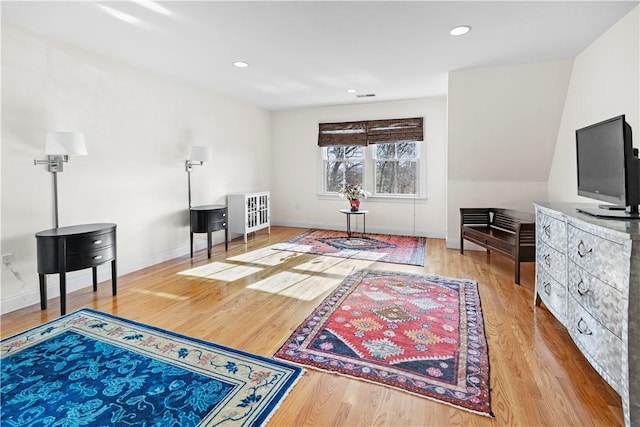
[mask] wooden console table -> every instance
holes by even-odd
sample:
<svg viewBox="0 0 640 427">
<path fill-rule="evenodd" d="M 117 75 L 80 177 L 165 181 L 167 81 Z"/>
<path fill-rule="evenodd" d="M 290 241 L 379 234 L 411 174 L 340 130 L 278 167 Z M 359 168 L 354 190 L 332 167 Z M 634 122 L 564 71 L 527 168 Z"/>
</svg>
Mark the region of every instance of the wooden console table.
<svg viewBox="0 0 640 427">
<path fill-rule="evenodd" d="M 220 230 L 225 230 L 225 251 L 228 250 L 228 232 L 227 207 L 223 205 L 205 205 L 190 208 L 190 238 L 191 258 L 193 258 L 193 233 L 207 233 L 207 256 L 211 259 L 212 236 L 212 232 Z"/>
<path fill-rule="evenodd" d="M 35 236 L 37 241 L 37 269 L 39 274 L 41 309 L 47 309 L 47 290 L 46 275 L 59 273 L 60 279 L 60 299 L 61 315 L 66 314 L 66 273 L 91 267 L 93 271 L 93 290 L 97 292 L 97 266 L 111 261 L 112 287 L 112 295 L 117 295 L 116 250 L 116 224 L 108 223 L 100 223 L 96 224 L 87 224 L 56 228 L 38 232 Z"/>
</svg>

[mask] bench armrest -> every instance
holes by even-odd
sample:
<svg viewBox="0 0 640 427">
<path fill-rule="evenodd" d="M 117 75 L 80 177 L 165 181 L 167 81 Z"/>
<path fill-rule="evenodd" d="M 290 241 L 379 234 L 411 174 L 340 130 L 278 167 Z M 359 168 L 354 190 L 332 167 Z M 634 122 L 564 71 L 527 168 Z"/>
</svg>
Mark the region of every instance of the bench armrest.
<svg viewBox="0 0 640 427">
<path fill-rule="evenodd" d="M 535 246 L 535 223 L 527 222 L 519 222 L 517 233 L 516 232 L 517 237 L 517 241 L 518 245 L 523 246 L 529 245 L 531 246 Z"/>
<path fill-rule="evenodd" d="M 469 225 L 490 225 L 490 216 L 491 208 L 460 208 L 460 226 Z"/>
</svg>

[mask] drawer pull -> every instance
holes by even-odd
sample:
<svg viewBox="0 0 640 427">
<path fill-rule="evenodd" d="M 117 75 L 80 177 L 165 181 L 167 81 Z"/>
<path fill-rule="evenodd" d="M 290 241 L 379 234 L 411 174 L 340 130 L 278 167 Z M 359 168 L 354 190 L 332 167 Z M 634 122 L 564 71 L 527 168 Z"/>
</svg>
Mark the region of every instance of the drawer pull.
<svg viewBox="0 0 640 427">
<path fill-rule="evenodd" d="M 582 279 L 578 282 L 577 287 L 577 291 L 579 295 L 583 296 L 591 292 L 591 290 L 587 288 L 583 280 Z"/>
<path fill-rule="evenodd" d="M 551 283 L 549 282 L 543 281 L 543 288 L 544 292 L 548 295 L 551 295 Z"/>
<path fill-rule="evenodd" d="M 583 319 L 584 318 L 580 318 L 579 322 L 578 320 L 577 329 L 579 333 L 586 335 L 590 335 L 594 334 L 590 331 L 586 323 Z"/>
<path fill-rule="evenodd" d="M 102 243 L 102 240 L 97 240 L 93 241 L 93 244 L 97 245 Z"/>
<path fill-rule="evenodd" d="M 92 258 L 95 260 L 99 260 L 103 258 L 103 256 L 101 255 L 97 255 Z"/>
<path fill-rule="evenodd" d="M 551 256 L 549 254 L 545 254 L 543 257 L 543 259 L 546 265 L 549 267 L 551 266 L 551 260 L 550 262 Z"/>
<path fill-rule="evenodd" d="M 586 250 L 584 249 L 586 248 L 584 242 L 581 240 L 578 245 L 577 248 L 577 252 L 578 254 L 581 258 L 584 257 L 589 254 L 592 253 L 593 249 L 593 248 Z"/>
<path fill-rule="evenodd" d="M 550 238 L 551 236 L 550 229 L 550 225 L 548 224 L 543 226 L 543 231 L 546 236 Z"/>
</svg>

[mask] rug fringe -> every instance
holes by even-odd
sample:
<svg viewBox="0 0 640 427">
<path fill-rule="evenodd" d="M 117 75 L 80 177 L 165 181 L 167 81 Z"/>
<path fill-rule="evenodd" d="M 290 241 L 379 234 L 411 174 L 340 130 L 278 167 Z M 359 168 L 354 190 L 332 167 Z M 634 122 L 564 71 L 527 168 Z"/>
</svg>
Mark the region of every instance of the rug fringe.
<svg viewBox="0 0 640 427">
<path fill-rule="evenodd" d="M 366 382 L 367 383 L 378 386 L 382 386 L 392 390 L 410 394 L 437 403 L 444 404 L 451 407 L 490 418 L 496 418 L 491 409 L 488 413 L 477 411 L 459 406 L 448 402 L 399 388 L 383 383 L 373 381 L 359 377 L 358 378 L 338 372 L 324 369 L 314 366 L 303 365 L 291 360 L 282 357 L 274 356 L 277 359 L 279 359 L 295 365 L 301 367 L 305 366 L 314 371 L 326 373 L 350 379 L 350 380 Z"/>
</svg>

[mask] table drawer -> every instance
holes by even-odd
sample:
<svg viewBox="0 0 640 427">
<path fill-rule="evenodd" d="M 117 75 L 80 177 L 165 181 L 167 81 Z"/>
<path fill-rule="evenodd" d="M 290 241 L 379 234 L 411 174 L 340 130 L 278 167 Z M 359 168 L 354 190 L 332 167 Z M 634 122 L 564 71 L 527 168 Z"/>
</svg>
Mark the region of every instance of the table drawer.
<svg viewBox="0 0 640 427">
<path fill-rule="evenodd" d="M 214 231 L 223 230 L 227 228 L 227 222 L 225 221 L 213 221 L 211 222 L 210 223 L 210 227 L 211 231 Z"/>
<path fill-rule="evenodd" d="M 579 304 L 604 326 L 612 332 L 618 337 L 622 337 L 623 309 L 623 298 L 621 292 L 598 279 L 585 271 L 570 260 L 568 263 L 568 292 L 572 297 Z"/>
<path fill-rule="evenodd" d="M 569 223 L 568 232 L 568 239 L 567 256 L 580 267 L 597 278 L 621 291 L 625 290 L 624 280 L 629 271 L 625 272 L 624 266 L 629 266 L 629 258 L 624 249 L 623 245 L 589 233 L 574 226 Z"/>
<path fill-rule="evenodd" d="M 562 220 L 556 218 L 545 213 L 541 210 L 538 210 L 536 217 L 537 240 L 545 243 L 551 247 L 561 252 L 565 252 L 567 238 L 566 223 Z"/>
<path fill-rule="evenodd" d="M 537 247 L 536 252 L 536 265 L 546 270 L 549 275 L 559 283 L 566 284 L 566 256 L 542 242 L 539 241 L 535 243 Z"/>
<path fill-rule="evenodd" d="M 97 234 L 93 234 L 89 236 L 84 236 L 76 238 L 70 238 L 66 240 L 66 251 L 67 255 L 83 253 L 114 245 L 115 237 L 115 231 L 105 233 Z"/>
<path fill-rule="evenodd" d="M 613 388 L 619 391 L 622 378 L 622 340 L 616 336 L 601 324 L 571 297 L 568 297 L 568 311 L 567 328 L 574 341 L 586 356 L 592 365 L 609 383 Z"/>
<path fill-rule="evenodd" d="M 212 221 L 218 221 L 225 220 L 226 222 L 227 214 L 227 210 L 225 209 L 221 209 L 213 211 L 209 215 L 209 219 Z"/>
<path fill-rule="evenodd" d="M 191 210 L 191 232 L 198 233 L 206 233 L 208 228 L 212 231 L 222 230 L 227 228 L 227 208 L 220 208 L 222 209 L 208 210 Z"/>
<path fill-rule="evenodd" d="M 106 262 L 114 259 L 115 255 L 115 246 L 110 246 L 108 247 L 97 250 L 75 255 L 67 256 L 65 260 L 66 262 L 66 271 L 73 271 L 86 268 L 97 266 Z"/>
<path fill-rule="evenodd" d="M 563 325 L 567 315 L 567 290 L 565 285 L 557 281 L 550 276 L 546 270 L 542 269 L 536 269 L 536 291 L 546 306 Z"/>
</svg>

